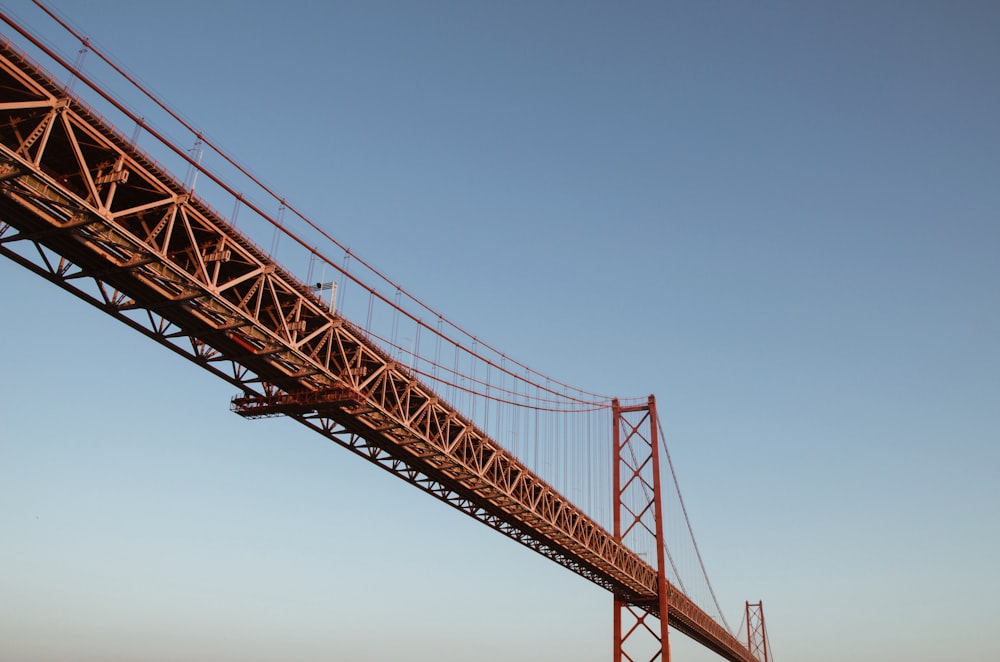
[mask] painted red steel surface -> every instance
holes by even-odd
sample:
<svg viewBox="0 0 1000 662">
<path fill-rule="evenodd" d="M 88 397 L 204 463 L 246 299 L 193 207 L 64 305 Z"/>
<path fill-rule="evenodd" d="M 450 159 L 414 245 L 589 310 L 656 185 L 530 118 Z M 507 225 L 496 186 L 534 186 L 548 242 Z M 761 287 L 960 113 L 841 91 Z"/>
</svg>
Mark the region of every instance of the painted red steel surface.
<svg viewBox="0 0 1000 662">
<path fill-rule="evenodd" d="M 363 330 L 330 311 L 315 292 L 289 274 L 126 139 L 9 45 L 0 44 L 0 253 L 76 295 L 239 388 L 246 395 L 233 401 L 234 410 L 246 416 L 287 415 L 479 520 L 657 616 L 660 603 L 656 571 L 479 429 L 368 339 Z M 667 584 L 670 624 L 729 660 L 754 660 L 745 647 L 672 585 Z"/>
</svg>

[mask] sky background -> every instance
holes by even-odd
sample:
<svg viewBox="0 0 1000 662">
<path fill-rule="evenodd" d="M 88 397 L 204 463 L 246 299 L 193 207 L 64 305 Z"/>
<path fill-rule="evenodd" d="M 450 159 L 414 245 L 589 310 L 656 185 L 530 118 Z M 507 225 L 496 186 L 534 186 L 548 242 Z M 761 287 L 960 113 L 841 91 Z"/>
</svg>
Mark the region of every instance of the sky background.
<svg viewBox="0 0 1000 662">
<path fill-rule="evenodd" d="M 627 397 L 654 393 L 708 571 L 731 624 L 739 623 L 744 601 L 762 599 L 775 660 L 1000 660 L 996 624 L 1000 542 L 1000 4 L 988 2 L 501 2 L 58 2 L 51 5 L 332 234 L 450 318 L 527 364 L 582 388 Z M 611 595 L 287 420 L 246 421 L 227 411 L 233 389 L 9 261 L 2 260 L 0 334 L 0 659 L 5 660 L 607 660 L 611 654 Z M 54 38 L 56 31 L 29 2 L 3 2 L 4 10 Z M 717 660 L 676 635 L 675 661 Z"/>
</svg>

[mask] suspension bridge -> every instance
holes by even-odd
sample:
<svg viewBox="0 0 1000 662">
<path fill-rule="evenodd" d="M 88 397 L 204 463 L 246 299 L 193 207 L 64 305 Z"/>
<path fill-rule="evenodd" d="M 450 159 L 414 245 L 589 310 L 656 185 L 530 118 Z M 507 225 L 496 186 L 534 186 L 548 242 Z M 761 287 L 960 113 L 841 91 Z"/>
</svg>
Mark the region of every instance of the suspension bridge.
<svg viewBox="0 0 1000 662">
<path fill-rule="evenodd" d="M 63 55 L 11 17 L 0 13 L 13 38 L 3 37 L 0 52 L 0 253 L 237 388 L 230 408 L 244 418 L 286 416 L 612 593 L 614 660 L 670 659 L 669 627 L 730 661 L 772 660 L 761 602 L 745 602 L 742 622 L 735 630 L 726 622 L 705 571 L 663 438 L 654 397 L 622 399 L 584 391 L 532 369 L 458 326 L 349 249 L 202 134 L 56 14 L 36 3 L 80 45 L 75 57 Z M 157 124 L 133 108 L 136 97 L 153 105 L 162 118 Z M 25 53 L 28 47 L 62 73 L 54 76 Z M 97 80 L 95 68 L 120 82 L 127 94 Z M 683 546 L 691 550 L 693 571 L 677 561 Z M 683 524 L 668 536 L 667 522 Z"/>
</svg>

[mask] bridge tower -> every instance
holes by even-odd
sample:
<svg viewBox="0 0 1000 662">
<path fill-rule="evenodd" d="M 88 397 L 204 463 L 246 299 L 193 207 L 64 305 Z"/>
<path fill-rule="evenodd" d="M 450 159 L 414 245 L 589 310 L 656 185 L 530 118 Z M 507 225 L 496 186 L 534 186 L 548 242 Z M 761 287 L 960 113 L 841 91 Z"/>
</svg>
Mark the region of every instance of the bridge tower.
<svg viewBox="0 0 1000 662">
<path fill-rule="evenodd" d="M 614 539 L 636 550 L 638 543 L 655 540 L 657 579 L 657 596 L 650 597 L 614 594 L 614 662 L 632 662 L 637 659 L 666 662 L 671 660 L 668 633 L 668 598 L 659 457 L 658 426 L 654 396 L 650 395 L 645 404 L 622 406 L 617 398 L 612 401 L 614 450 L 613 467 L 614 503 Z M 633 657 L 640 646 L 645 652 L 638 657 Z"/>
<path fill-rule="evenodd" d="M 762 662 L 768 662 L 768 651 L 766 631 L 764 620 L 762 601 L 755 603 L 746 602 L 746 611 L 745 618 L 747 626 L 747 648 L 754 657 Z"/>
</svg>

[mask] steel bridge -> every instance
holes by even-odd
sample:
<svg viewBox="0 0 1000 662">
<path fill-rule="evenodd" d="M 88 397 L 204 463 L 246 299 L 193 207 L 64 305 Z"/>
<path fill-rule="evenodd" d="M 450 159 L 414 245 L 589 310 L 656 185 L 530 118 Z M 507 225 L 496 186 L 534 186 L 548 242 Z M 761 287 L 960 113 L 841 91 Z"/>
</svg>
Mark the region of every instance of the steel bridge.
<svg viewBox="0 0 1000 662">
<path fill-rule="evenodd" d="M 667 578 L 661 499 L 658 423 L 655 400 L 613 402 L 614 468 L 614 526 L 606 529 L 439 393 L 442 387 L 396 353 L 361 324 L 342 315 L 317 287 L 300 281 L 213 208 L 116 128 L 6 39 L 0 46 L 0 253 L 238 388 L 232 410 L 248 418 L 282 415 L 290 418 L 609 591 L 614 597 L 615 659 L 632 659 L 625 643 L 639 630 L 659 641 L 654 659 L 669 659 L 668 625 L 728 660 L 748 662 L 768 659 L 761 604 L 746 604 L 746 635 L 734 635 Z M 21 36 L 98 93 L 101 87 L 6 16 L 2 18 Z M 641 528 L 657 541 L 655 566 L 630 548 L 629 539 Z M 154 131 L 108 94 L 103 99 L 156 137 Z M 629 506 L 628 492 L 640 491 L 639 506 Z"/>
</svg>

